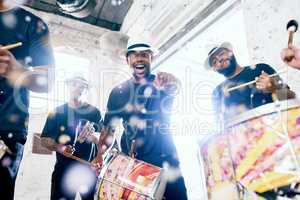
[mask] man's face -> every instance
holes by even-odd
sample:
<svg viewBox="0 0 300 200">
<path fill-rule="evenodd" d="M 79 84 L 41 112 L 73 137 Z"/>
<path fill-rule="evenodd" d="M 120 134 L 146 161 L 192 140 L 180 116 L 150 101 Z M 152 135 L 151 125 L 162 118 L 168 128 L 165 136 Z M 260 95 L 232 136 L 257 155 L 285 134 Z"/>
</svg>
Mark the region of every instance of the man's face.
<svg viewBox="0 0 300 200">
<path fill-rule="evenodd" d="M 82 82 L 73 80 L 68 83 L 68 89 L 71 97 L 77 98 L 78 99 L 87 91 L 88 87 L 88 85 Z"/>
<path fill-rule="evenodd" d="M 228 49 L 224 48 L 219 48 L 210 56 L 209 61 L 210 64 L 213 70 L 217 71 L 218 73 L 222 74 L 226 77 L 233 75 L 237 66 L 237 63 L 234 55 L 233 52 Z"/>
<path fill-rule="evenodd" d="M 143 79 L 149 76 L 150 74 L 150 68 L 152 57 L 152 52 L 148 50 L 144 51 L 137 51 L 129 52 L 129 54 L 127 56 L 127 61 L 130 66 L 133 70 L 133 76 L 138 80 Z"/>
</svg>

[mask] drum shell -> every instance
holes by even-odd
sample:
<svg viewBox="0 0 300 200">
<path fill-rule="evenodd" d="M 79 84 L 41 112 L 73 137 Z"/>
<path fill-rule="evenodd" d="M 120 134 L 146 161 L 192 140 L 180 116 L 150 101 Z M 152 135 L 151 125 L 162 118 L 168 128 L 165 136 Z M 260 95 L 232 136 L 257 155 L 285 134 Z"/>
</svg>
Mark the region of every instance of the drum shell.
<svg viewBox="0 0 300 200">
<path fill-rule="evenodd" d="M 231 183 L 238 183 L 250 191 L 261 193 L 300 181 L 297 171 L 298 162 L 293 158 L 299 157 L 300 151 L 300 103 L 296 100 L 289 100 L 280 102 L 268 104 L 262 106 L 244 113 L 226 122 L 225 130 L 218 134 L 206 137 L 199 145 L 199 155 L 206 179 L 206 184 L 209 196 L 225 189 Z"/>
<path fill-rule="evenodd" d="M 162 199 L 163 194 L 166 186 L 166 182 L 164 178 L 164 170 L 158 167 L 130 157 L 120 153 L 112 153 L 105 159 L 104 164 L 98 179 L 97 192 L 95 196 L 95 200 L 107 200 L 105 199 L 114 200 L 124 199 L 139 200 Z"/>
</svg>

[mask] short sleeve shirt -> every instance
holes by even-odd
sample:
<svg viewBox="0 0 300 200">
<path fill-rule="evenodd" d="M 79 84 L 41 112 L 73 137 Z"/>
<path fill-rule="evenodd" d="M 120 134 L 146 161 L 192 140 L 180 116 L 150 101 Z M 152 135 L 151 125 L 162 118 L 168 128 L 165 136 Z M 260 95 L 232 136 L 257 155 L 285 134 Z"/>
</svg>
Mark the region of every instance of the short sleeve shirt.
<svg viewBox="0 0 300 200">
<path fill-rule="evenodd" d="M 154 157 L 164 155 L 169 155 L 176 154 L 175 146 L 170 131 L 170 114 L 173 102 L 173 98 L 162 91 L 157 90 L 152 83 L 156 76 L 151 75 L 145 84 L 136 84 L 133 79 L 131 79 L 121 84 L 113 89 L 109 97 L 106 114 L 104 120 L 104 126 L 109 127 L 114 123 L 114 119 L 122 119 L 124 130 L 121 140 L 122 151 L 126 154 L 130 153 L 132 139 L 137 140 L 137 149 L 136 147 L 137 158 L 143 160 L 150 162 L 155 163 Z"/>
<path fill-rule="evenodd" d="M 224 94 L 225 88 L 230 88 L 247 82 L 255 80 L 255 78 L 262 74 L 262 70 L 268 74 L 272 74 L 276 73 L 274 69 L 268 65 L 261 63 L 263 64 L 258 64 L 253 67 L 248 66 L 244 67 L 240 73 L 231 79 L 226 80 L 215 88 L 213 92 L 213 98 L 212 98 L 214 109 L 217 115 L 219 113 L 224 113 L 225 115 L 230 117 L 234 115 L 239 114 L 244 111 L 269 103 L 273 102 L 272 98 L 272 94 L 268 92 L 264 92 L 256 88 L 255 84 L 250 85 Z"/>
<path fill-rule="evenodd" d="M 73 143 L 76 137 L 76 128 L 78 124 L 79 120 L 87 120 L 94 123 L 96 131 L 100 131 L 100 126 L 102 121 L 100 111 L 96 108 L 88 104 L 86 104 L 80 107 L 75 109 L 68 106 L 68 104 L 64 104 L 56 109 L 54 113 L 49 114 L 42 132 L 42 137 L 48 137 L 53 139 L 58 143 L 62 143 L 67 145 L 71 145 L 75 144 L 75 151 L 74 155 L 79 157 L 85 160 L 90 161 L 95 157 L 97 148 L 95 144 L 91 142 L 86 141 L 82 143 L 78 142 Z M 55 154 L 57 159 L 56 166 L 57 168 L 61 168 L 70 163 L 72 160 L 58 153 Z"/>
<path fill-rule="evenodd" d="M 49 40 L 49 33 L 47 25 L 38 17 L 27 11 L 17 7 L 7 11 L 0 12 L 0 45 L 7 45 L 22 42 L 22 46 L 10 50 L 10 51 L 20 63 L 27 67 L 44 66 L 42 65 L 54 66 L 54 59 Z M 17 133 L 18 140 L 22 140 L 23 143 L 27 134 L 27 127 L 29 99 L 29 90 L 23 87 L 19 88 L 14 88 L 5 77 L 0 76 L 0 134 L 10 132 Z"/>
</svg>

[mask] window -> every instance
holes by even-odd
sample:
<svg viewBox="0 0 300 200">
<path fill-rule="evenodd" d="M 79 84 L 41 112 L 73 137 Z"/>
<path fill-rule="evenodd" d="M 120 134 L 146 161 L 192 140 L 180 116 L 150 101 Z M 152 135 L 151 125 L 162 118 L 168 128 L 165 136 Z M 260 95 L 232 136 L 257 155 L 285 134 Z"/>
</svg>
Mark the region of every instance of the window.
<svg viewBox="0 0 300 200">
<path fill-rule="evenodd" d="M 55 52 L 54 54 L 56 63 L 55 74 L 55 83 L 53 88 L 50 93 L 37 93 L 31 92 L 30 97 L 30 115 L 38 114 L 36 115 L 42 114 L 46 114 L 51 111 L 56 107 L 63 104 L 67 101 L 67 93 L 65 85 L 65 81 L 69 78 L 74 75 L 80 75 L 86 78 L 88 77 L 88 68 L 90 64 L 89 60 L 84 58 L 69 54 L 60 52 Z"/>
</svg>

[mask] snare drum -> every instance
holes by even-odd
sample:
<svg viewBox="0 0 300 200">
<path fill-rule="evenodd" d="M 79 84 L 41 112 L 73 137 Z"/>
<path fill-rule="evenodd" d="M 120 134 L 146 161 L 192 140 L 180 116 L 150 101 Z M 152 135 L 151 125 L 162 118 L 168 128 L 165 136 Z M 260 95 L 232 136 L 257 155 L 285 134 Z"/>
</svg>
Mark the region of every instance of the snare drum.
<svg viewBox="0 0 300 200">
<path fill-rule="evenodd" d="M 97 192 L 95 198 L 97 200 L 148 200 L 153 199 L 158 200 L 162 199 L 164 191 L 166 186 L 166 182 L 163 177 L 163 169 L 158 167 L 130 157 L 124 155 L 120 153 L 115 152 L 108 155 L 105 160 L 103 167 L 100 173 L 98 182 L 97 187 Z"/>
<path fill-rule="evenodd" d="M 299 171 L 299 161 L 297 162 L 300 152 L 300 105 L 297 100 L 289 100 L 267 104 L 256 108 L 227 121 L 225 131 L 221 134 L 209 137 L 200 147 L 200 152 L 206 176 L 207 188 L 210 196 L 218 186 L 222 186 L 224 182 L 233 182 L 237 181 L 250 190 L 261 193 L 267 191 L 296 182 L 300 182 Z"/>
</svg>

